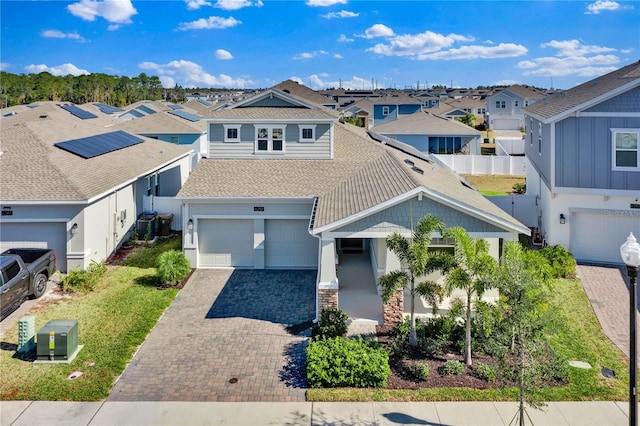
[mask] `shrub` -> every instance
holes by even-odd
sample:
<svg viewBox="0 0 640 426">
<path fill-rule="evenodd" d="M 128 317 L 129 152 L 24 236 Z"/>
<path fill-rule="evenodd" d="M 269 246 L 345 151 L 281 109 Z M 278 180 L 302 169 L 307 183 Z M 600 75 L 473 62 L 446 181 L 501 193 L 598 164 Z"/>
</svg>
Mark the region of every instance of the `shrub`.
<svg viewBox="0 0 640 426">
<path fill-rule="evenodd" d="M 161 282 L 167 285 L 174 286 L 180 283 L 183 279 L 187 277 L 191 269 L 189 262 L 181 251 L 173 250 L 163 252 L 158 258 L 157 265 L 157 271 Z"/>
<path fill-rule="evenodd" d="M 105 262 L 99 262 L 91 261 L 90 265 L 85 270 L 78 268 L 72 269 L 67 275 L 63 276 L 61 280 L 62 290 L 69 293 L 80 292 L 86 292 L 94 290 L 100 279 L 106 271 L 107 267 Z"/>
<path fill-rule="evenodd" d="M 310 388 L 326 387 L 384 387 L 391 372 L 386 351 L 376 342 L 359 339 L 349 339 L 341 337 L 312 340 L 307 349 L 307 381 Z"/>
<path fill-rule="evenodd" d="M 426 363 L 417 362 L 410 365 L 410 370 L 413 375 L 417 378 L 423 380 L 427 378 L 429 376 L 430 372 L 430 364 Z"/>
<path fill-rule="evenodd" d="M 565 278 L 574 276 L 576 271 L 576 262 L 571 253 L 562 245 L 547 246 L 539 250 L 539 253 L 545 257 L 552 269 L 553 276 L 557 278 Z"/>
<path fill-rule="evenodd" d="M 484 363 L 477 361 L 473 367 L 476 375 L 481 379 L 491 382 L 495 380 L 497 376 L 497 370 L 494 366 Z"/>
<path fill-rule="evenodd" d="M 465 366 L 462 362 L 455 360 L 447 360 L 440 368 L 440 373 L 444 375 L 459 375 L 464 372 Z"/>
<path fill-rule="evenodd" d="M 565 382 L 565 383 L 569 381 L 569 368 L 568 364 L 565 359 L 560 358 L 555 356 L 548 362 L 542 363 L 542 376 L 544 380 L 551 381 Z"/>
<path fill-rule="evenodd" d="M 348 327 L 347 324 L 348 315 L 340 309 L 322 309 L 319 321 L 319 332 L 322 337 L 330 338 L 344 336 L 347 332 Z"/>
<path fill-rule="evenodd" d="M 518 182 L 513 185 L 512 188 L 516 194 L 525 194 L 526 192 L 526 183 L 522 183 Z"/>
</svg>

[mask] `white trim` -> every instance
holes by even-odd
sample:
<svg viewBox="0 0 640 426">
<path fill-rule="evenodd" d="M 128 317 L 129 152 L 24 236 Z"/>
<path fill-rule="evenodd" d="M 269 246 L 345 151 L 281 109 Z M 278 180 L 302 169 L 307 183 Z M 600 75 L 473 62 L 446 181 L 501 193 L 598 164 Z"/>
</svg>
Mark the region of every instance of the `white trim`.
<svg viewBox="0 0 640 426">
<path fill-rule="evenodd" d="M 287 125 L 261 124 L 254 124 L 255 133 L 254 148 L 254 154 L 263 155 L 261 154 L 280 155 L 284 155 L 286 152 L 286 129 Z M 258 133 L 260 129 L 267 129 L 267 150 L 258 150 Z M 282 139 L 274 139 L 277 140 L 282 140 L 282 150 L 273 150 L 273 143 L 274 142 L 273 131 L 276 129 L 282 129 Z M 265 140 L 263 137 L 259 140 Z"/>
<path fill-rule="evenodd" d="M 640 128 L 610 128 L 611 136 L 611 141 L 610 139 L 612 154 L 611 162 L 612 171 L 633 172 L 640 172 Z M 635 133 L 636 137 L 636 145 L 635 149 L 631 149 L 624 150 L 623 148 L 618 149 L 616 145 L 616 133 Z M 617 166 L 617 153 L 619 150 L 622 152 L 636 152 L 636 167 L 626 166 Z"/>
<path fill-rule="evenodd" d="M 183 200 L 184 204 L 193 203 L 228 203 L 232 202 L 245 203 L 257 203 L 261 202 L 282 204 L 280 203 L 303 202 L 313 202 L 317 196 L 309 196 L 307 197 L 289 197 L 291 198 L 283 197 L 274 198 L 262 197 L 176 197 L 176 199 Z"/>
<path fill-rule="evenodd" d="M 555 135 L 556 131 L 556 123 L 550 123 L 550 152 L 549 161 L 550 183 L 551 187 L 549 188 L 551 193 L 556 193 L 556 183 L 555 178 L 556 180 L 555 174 L 556 175 L 555 169 L 556 153 L 556 139 Z"/>
<path fill-rule="evenodd" d="M 339 288 L 338 277 L 330 282 L 319 282 L 317 286 L 318 290 L 325 289 L 335 290 L 339 290 Z"/>
<path fill-rule="evenodd" d="M 223 124 L 224 130 L 224 135 L 223 142 L 226 143 L 237 143 L 241 142 L 241 128 L 242 124 L 235 124 L 231 125 L 227 124 Z M 234 138 L 229 138 L 228 135 L 228 131 L 235 129 L 238 135 Z"/>
<path fill-rule="evenodd" d="M 48 205 L 71 205 L 84 206 L 88 204 L 87 200 L 54 201 L 48 200 L 44 200 L 40 201 L 36 200 L 31 200 L 27 201 L 23 200 L 1 200 L 0 204 L 4 206 L 21 205 L 28 206 L 35 205 L 33 206 Z M 4 217 L 2 220 L 5 221 Z"/>
<path fill-rule="evenodd" d="M 309 143 L 316 142 L 317 138 L 316 127 L 318 126 L 314 124 L 315 125 L 298 125 L 299 131 L 299 142 L 304 143 Z M 304 138 L 303 135 L 304 130 L 308 130 L 310 129 L 312 133 L 311 138 Z"/>
<path fill-rule="evenodd" d="M 348 232 L 334 231 L 322 232 L 322 237 L 323 241 L 329 241 L 333 239 L 344 238 L 382 239 L 386 239 L 391 233 L 387 231 L 376 231 L 372 232 L 368 231 Z M 469 235 L 473 238 L 510 238 L 512 234 L 511 231 L 505 231 L 503 232 L 470 232 Z M 412 231 L 407 231 L 405 232 L 397 232 L 406 237 L 411 237 Z M 432 238 L 443 238 L 439 232 L 433 232 Z M 451 245 L 440 245 L 436 244 L 431 247 L 453 246 Z"/>
<path fill-rule="evenodd" d="M 91 248 L 87 249 L 83 252 L 67 252 L 66 256 L 67 260 L 83 260 L 89 257 L 91 253 Z"/>
<path fill-rule="evenodd" d="M 640 112 L 577 112 L 575 117 L 617 117 L 615 118 L 624 117 L 622 118 L 628 117 L 632 117 L 636 118 L 640 117 Z"/>
<path fill-rule="evenodd" d="M 317 110 L 317 107 L 299 98 L 280 91 L 272 88 L 270 89 L 238 102 L 231 105 L 226 109 L 233 109 L 245 105 L 254 103 L 268 97 L 272 98 L 274 95 L 279 98 L 295 105 L 307 107 L 308 109 Z"/>
<path fill-rule="evenodd" d="M 608 196 L 621 196 L 626 197 L 626 196 L 635 198 L 638 197 L 638 191 L 636 190 L 605 189 L 601 188 L 585 188 L 563 187 L 554 187 L 552 192 L 550 189 L 551 194 L 552 193 L 558 194 L 575 195 Z"/>
<path fill-rule="evenodd" d="M 67 223 L 71 221 L 71 218 L 65 219 L 67 218 L 35 218 L 31 219 L 29 218 L 25 218 L 7 219 L 7 216 L 3 216 L 1 222 L 4 223 Z"/>
<path fill-rule="evenodd" d="M 264 220 L 273 219 L 289 219 L 294 220 L 299 219 L 308 220 L 310 215 L 286 215 L 282 214 L 278 215 L 271 215 L 251 214 L 245 215 L 223 214 L 215 214 L 211 215 L 201 214 L 191 216 L 192 219 L 194 219 L 194 232 L 196 228 L 196 221 L 202 219 L 206 220 L 211 219 L 234 219 L 243 220 L 266 219 Z"/>
<path fill-rule="evenodd" d="M 382 115 L 384 116 L 388 116 L 390 113 L 390 106 L 386 105 L 382 106 Z M 386 113 L 385 111 L 386 109 Z"/>
</svg>

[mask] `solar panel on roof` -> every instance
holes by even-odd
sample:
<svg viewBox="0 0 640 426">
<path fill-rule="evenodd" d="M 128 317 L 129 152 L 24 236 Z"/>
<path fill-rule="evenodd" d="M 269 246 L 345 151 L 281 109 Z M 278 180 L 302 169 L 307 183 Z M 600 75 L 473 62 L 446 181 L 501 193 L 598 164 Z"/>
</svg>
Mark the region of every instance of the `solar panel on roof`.
<svg viewBox="0 0 640 426">
<path fill-rule="evenodd" d="M 143 117 L 146 115 L 139 111 L 136 110 L 136 109 L 132 109 L 119 116 L 119 118 L 123 118 L 121 117 L 128 115 L 126 114 L 130 114 L 137 118 Z"/>
<path fill-rule="evenodd" d="M 108 114 L 112 114 L 116 112 L 120 112 L 124 110 L 123 109 L 106 104 L 102 103 L 94 103 L 103 113 Z"/>
<path fill-rule="evenodd" d="M 182 105 L 174 104 L 168 104 L 169 107 L 173 110 L 183 109 L 184 107 Z"/>
<path fill-rule="evenodd" d="M 202 118 L 194 114 L 191 114 L 185 111 L 179 110 L 175 110 L 173 111 L 168 111 L 168 113 L 178 116 L 182 118 L 190 121 L 195 122 L 199 121 Z"/>
<path fill-rule="evenodd" d="M 144 141 L 143 139 L 122 131 L 113 132 L 57 143 L 53 145 L 57 147 L 86 159 L 95 157 L 124 148 L 135 145 Z"/>
<path fill-rule="evenodd" d="M 197 99 L 199 103 L 200 103 L 205 106 L 210 106 L 213 105 L 209 102 L 201 99 Z"/>
<path fill-rule="evenodd" d="M 156 111 L 144 105 L 140 105 L 135 109 L 137 109 L 142 112 L 148 114 L 152 114 L 156 113 Z"/>
<path fill-rule="evenodd" d="M 84 120 L 85 119 L 97 118 L 97 115 L 82 109 L 73 104 L 68 104 L 64 105 L 59 105 L 59 106 L 69 112 L 73 115 L 79 118 Z"/>
</svg>

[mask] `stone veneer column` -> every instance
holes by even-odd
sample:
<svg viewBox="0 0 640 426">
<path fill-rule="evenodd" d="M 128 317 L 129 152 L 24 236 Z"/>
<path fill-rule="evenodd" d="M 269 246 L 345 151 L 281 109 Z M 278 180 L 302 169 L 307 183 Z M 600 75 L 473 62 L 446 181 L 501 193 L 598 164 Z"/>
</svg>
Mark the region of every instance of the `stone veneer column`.
<svg viewBox="0 0 640 426">
<path fill-rule="evenodd" d="M 319 289 L 318 293 L 319 303 L 319 310 L 321 311 L 324 309 L 338 309 L 338 289 Z"/>
<path fill-rule="evenodd" d="M 383 320 L 385 325 L 396 325 L 400 324 L 403 320 L 404 314 L 404 291 L 399 289 L 390 299 L 388 303 L 384 304 L 383 309 Z"/>
</svg>

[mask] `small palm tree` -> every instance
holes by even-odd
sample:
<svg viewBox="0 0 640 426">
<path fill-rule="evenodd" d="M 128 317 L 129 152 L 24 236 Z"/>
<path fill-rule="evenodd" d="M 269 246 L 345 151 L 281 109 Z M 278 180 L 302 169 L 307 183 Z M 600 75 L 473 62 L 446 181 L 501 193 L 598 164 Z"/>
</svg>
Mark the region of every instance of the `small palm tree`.
<svg viewBox="0 0 640 426">
<path fill-rule="evenodd" d="M 437 251 L 430 251 L 429 247 L 434 231 L 444 232 L 444 224 L 439 218 L 429 215 L 419 220 L 411 238 L 407 238 L 396 232 L 387 238 L 386 242 L 387 248 L 397 255 L 402 265 L 402 270 L 392 271 L 379 278 L 379 283 L 383 291 L 382 298 L 386 304 L 396 292 L 409 286 L 410 292 L 410 327 L 409 346 L 417 346 L 417 336 L 415 322 L 415 296 L 420 294 L 437 312 L 437 305 L 442 299 L 444 290 L 436 281 L 426 280 L 416 283 L 417 278 L 439 270 L 446 272 L 452 266 L 453 260 L 444 253 Z"/>
<path fill-rule="evenodd" d="M 496 261 L 489 253 L 489 243 L 484 239 L 475 239 L 469 236 L 465 229 L 455 226 L 447 231 L 446 236 L 453 239 L 454 247 L 454 257 L 457 265 L 446 277 L 447 294 L 451 294 L 454 289 L 461 289 L 466 293 L 465 320 L 465 345 L 464 358 L 466 365 L 472 366 L 471 341 L 471 306 L 474 298 L 480 298 L 488 286 L 491 275 L 496 267 Z"/>
</svg>

